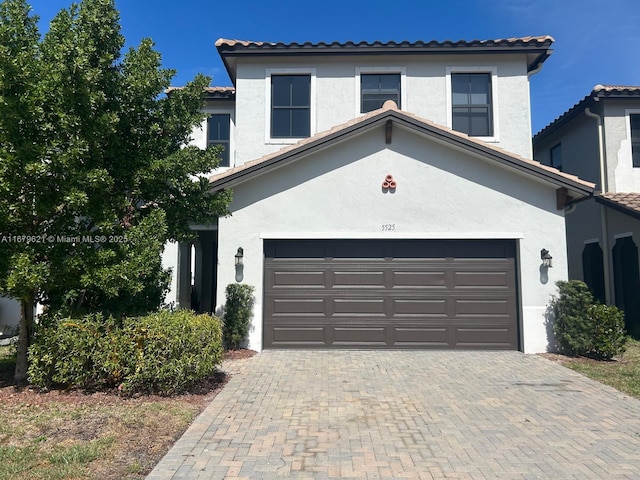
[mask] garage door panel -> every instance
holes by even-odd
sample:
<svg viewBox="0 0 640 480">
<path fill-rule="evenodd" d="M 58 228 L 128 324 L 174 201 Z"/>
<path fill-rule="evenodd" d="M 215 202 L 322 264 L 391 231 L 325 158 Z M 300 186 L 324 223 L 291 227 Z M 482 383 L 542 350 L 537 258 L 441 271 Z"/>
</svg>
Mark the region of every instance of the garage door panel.
<svg viewBox="0 0 640 480">
<path fill-rule="evenodd" d="M 409 288 L 414 289 L 434 288 L 446 289 L 447 277 L 447 271 L 392 271 L 392 288 Z"/>
<path fill-rule="evenodd" d="M 411 240 L 284 240 L 265 240 L 264 348 L 463 348 L 516 349 L 518 345 L 515 241 Z M 302 254 L 315 257 L 295 257 Z"/>
<path fill-rule="evenodd" d="M 456 271 L 454 274 L 454 282 L 455 288 L 483 288 L 483 289 L 500 287 L 509 288 L 512 284 L 512 280 L 508 272 L 501 271 L 489 272 L 480 272 Z"/>
<path fill-rule="evenodd" d="M 515 328 L 508 328 L 496 326 L 492 328 L 488 327 L 484 328 L 460 327 L 456 329 L 456 346 L 461 347 L 472 347 L 506 349 L 510 349 L 517 336 Z"/>
<path fill-rule="evenodd" d="M 326 314 L 326 300 L 323 298 L 279 298 L 273 300 L 271 303 L 271 309 L 268 309 L 273 316 L 285 316 L 289 315 L 300 316 L 320 316 L 324 317 Z"/>
<path fill-rule="evenodd" d="M 335 298 L 333 304 L 333 316 L 340 316 L 363 315 L 386 317 L 385 304 L 385 300 L 378 298 Z"/>
<path fill-rule="evenodd" d="M 325 288 L 325 271 L 294 271 L 272 271 L 271 288 L 276 289 L 304 289 L 316 287 L 319 288 Z"/>
<path fill-rule="evenodd" d="M 359 325 L 353 325 L 349 326 L 336 326 L 333 328 L 334 334 L 334 344 L 353 344 L 365 346 L 365 345 L 370 346 L 377 345 L 382 346 L 386 345 L 386 341 L 387 335 L 385 326 Z"/>
<path fill-rule="evenodd" d="M 414 316 L 431 315 L 446 316 L 447 310 L 447 302 L 443 299 L 431 299 L 397 298 L 392 301 L 393 309 L 393 316 Z"/>
<path fill-rule="evenodd" d="M 446 327 L 435 327 L 431 328 L 422 326 L 414 327 L 403 327 L 395 329 L 396 345 L 400 346 L 416 348 L 422 347 L 441 348 L 446 348 L 449 346 L 448 339 L 448 333 Z"/>
<path fill-rule="evenodd" d="M 271 337 L 270 344 L 280 347 L 304 344 L 309 345 L 324 346 L 326 342 L 325 326 L 311 326 L 305 327 L 297 326 L 293 327 L 279 326 L 274 328 L 269 333 Z"/>
<path fill-rule="evenodd" d="M 385 278 L 386 273 L 383 271 L 335 271 L 333 274 L 333 279 L 332 284 L 333 288 L 349 288 L 354 289 L 378 287 L 379 288 L 385 288 L 386 283 Z"/>
<path fill-rule="evenodd" d="M 457 317 L 472 315 L 477 317 L 482 316 L 503 316 L 512 317 L 514 313 L 514 306 L 508 297 L 504 299 L 456 299 L 454 302 L 455 307 L 454 314 Z"/>
</svg>

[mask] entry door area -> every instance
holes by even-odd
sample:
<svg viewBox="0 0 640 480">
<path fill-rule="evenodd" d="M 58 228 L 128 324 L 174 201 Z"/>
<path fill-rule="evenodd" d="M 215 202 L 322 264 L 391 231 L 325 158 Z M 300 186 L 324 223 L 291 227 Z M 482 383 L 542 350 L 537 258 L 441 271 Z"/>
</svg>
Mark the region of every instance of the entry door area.
<svg viewBox="0 0 640 480">
<path fill-rule="evenodd" d="M 264 322 L 264 348 L 326 348 L 497 349 L 518 349 L 518 321 L 516 259 L 516 243 L 512 240 L 266 240 L 264 244 L 265 261 Z"/>
</svg>

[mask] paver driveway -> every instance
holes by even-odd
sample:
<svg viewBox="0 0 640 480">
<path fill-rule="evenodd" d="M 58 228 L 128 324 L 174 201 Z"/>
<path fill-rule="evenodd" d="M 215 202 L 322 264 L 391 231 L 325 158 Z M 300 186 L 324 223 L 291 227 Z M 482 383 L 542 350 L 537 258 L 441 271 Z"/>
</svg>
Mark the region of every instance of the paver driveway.
<svg viewBox="0 0 640 480">
<path fill-rule="evenodd" d="M 152 479 L 279 478 L 348 478 L 573 479 L 640 478 L 640 402 L 540 357 L 513 352 L 386 351 L 266 351 L 252 358 L 224 364 L 233 371 L 232 379 L 148 477 Z"/>
</svg>

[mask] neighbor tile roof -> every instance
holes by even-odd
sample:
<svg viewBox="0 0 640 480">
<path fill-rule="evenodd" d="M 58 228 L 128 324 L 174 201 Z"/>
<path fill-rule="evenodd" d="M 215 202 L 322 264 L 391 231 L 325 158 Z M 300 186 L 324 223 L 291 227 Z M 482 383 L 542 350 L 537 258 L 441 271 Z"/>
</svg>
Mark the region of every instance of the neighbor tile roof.
<svg viewBox="0 0 640 480">
<path fill-rule="evenodd" d="M 409 126 L 418 127 L 450 143 L 457 143 L 478 154 L 489 157 L 530 173 L 565 186 L 569 186 L 583 194 L 592 194 L 595 188 L 595 184 L 585 181 L 574 175 L 568 174 L 534 160 L 525 158 L 459 132 L 399 109 L 393 101 L 386 101 L 383 107 L 300 141 L 295 144 L 210 177 L 210 182 L 215 189 L 223 189 L 242 182 L 246 175 L 251 176 L 275 164 L 291 159 L 299 154 L 304 154 L 308 151 L 324 147 L 332 142 L 357 130 L 370 122 L 375 122 L 392 116 L 399 121 L 407 121 Z"/>
<path fill-rule="evenodd" d="M 583 112 L 587 108 L 591 106 L 601 98 L 640 98 L 640 86 L 631 86 L 603 85 L 599 84 L 593 87 L 590 93 L 545 127 L 536 134 L 533 139 L 534 143 L 541 140 L 550 134 L 562 125 Z"/>
<path fill-rule="evenodd" d="M 273 55 L 366 55 L 379 54 L 402 55 L 429 54 L 474 54 L 519 53 L 527 55 L 528 71 L 533 71 L 551 55 L 551 49 L 554 39 L 548 35 L 488 40 L 401 41 L 345 42 L 305 42 L 301 43 L 295 42 L 290 43 L 253 41 L 219 38 L 215 44 L 232 81 L 235 82 L 236 61 L 238 56 Z"/>
<path fill-rule="evenodd" d="M 600 202 L 613 207 L 619 207 L 616 209 L 635 215 L 633 216 L 640 215 L 640 193 L 606 193 L 597 198 Z"/>
</svg>

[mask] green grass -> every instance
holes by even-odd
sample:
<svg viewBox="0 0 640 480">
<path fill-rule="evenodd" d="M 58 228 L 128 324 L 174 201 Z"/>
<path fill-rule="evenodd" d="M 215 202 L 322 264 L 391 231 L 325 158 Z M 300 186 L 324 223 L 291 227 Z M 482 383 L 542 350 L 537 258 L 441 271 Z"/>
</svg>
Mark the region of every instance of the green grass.
<svg viewBox="0 0 640 480">
<path fill-rule="evenodd" d="M 563 365 L 588 377 L 610 386 L 627 394 L 636 398 L 640 398 L 640 341 L 636 340 L 629 340 L 627 344 L 627 349 L 623 356 L 613 361 L 597 361 L 589 359 L 566 357 L 562 360 Z"/>
</svg>

